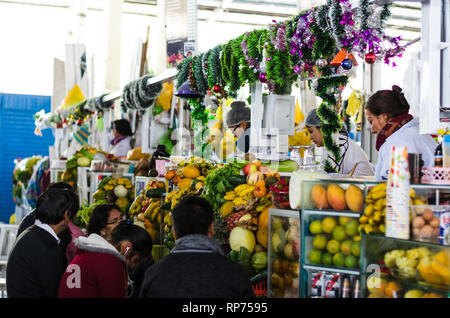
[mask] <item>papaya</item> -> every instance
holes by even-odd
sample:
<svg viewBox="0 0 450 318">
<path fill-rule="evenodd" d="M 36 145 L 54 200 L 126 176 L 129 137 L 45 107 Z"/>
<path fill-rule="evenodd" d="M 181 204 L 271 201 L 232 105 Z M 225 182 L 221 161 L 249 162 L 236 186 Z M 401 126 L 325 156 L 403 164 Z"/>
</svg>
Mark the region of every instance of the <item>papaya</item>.
<svg viewBox="0 0 450 318">
<path fill-rule="evenodd" d="M 267 249 L 268 243 L 268 229 L 266 228 L 259 227 L 257 232 L 256 234 L 257 242 L 262 245 L 265 249 Z"/>
<path fill-rule="evenodd" d="M 185 178 L 194 179 L 200 176 L 200 172 L 196 167 L 192 165 L 187 165 L 189 166 L 184 167 L 182 171 L 182 173 Z"/>
<path fill-rule="evenodd" d="M 191 178 L 184 178 L 180 180 L 177 185 L 179 189 L 181 189 L 191 186 L 192 180 Z"/>
</svg>

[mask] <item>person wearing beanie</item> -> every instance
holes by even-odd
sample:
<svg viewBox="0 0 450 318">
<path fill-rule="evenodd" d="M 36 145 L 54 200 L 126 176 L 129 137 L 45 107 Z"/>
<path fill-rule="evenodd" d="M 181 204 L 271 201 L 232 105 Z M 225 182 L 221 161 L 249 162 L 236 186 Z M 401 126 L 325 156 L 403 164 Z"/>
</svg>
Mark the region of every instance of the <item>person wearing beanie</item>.
<svg viewBox="0 0 450 318">
<path fill-rule="evenodd" d="M 410 106 L 406 99 L 399 86 L 393 85 L 391 90 L 380 90 L 373 94 L 368 100 L 365 106 L 365 113 L 368 121 L 371 127 L 371 133 L 377 135 L 376 142 L 376 148 L 378 151 L 378 158 L 375 173 L 376 180 L 386 180 L 389 174 L 391 150 L 393 146 L 406 146 L 408 153 L 416 153 L 421 154 L 424 163 L 424 167 L 430 167 L 434 165 L 434 152 L 437 144 L 430 135 L 420 134 L 419 125 L 419 121 L 412 116 L 409 112 Z"/>
<path fill-rule="evenodd" d="M 322 162 L 328 159 L 328 160 L 339 174 L 348 175 L 350 174 L 355 164 L 358 163 L 353 174 L 355 176 L 374 176 L 374 171 L 370 163 L 366 154 L 356 142 L 350 138 L 345 130 L 341 130 L 337 137 L 342 157 L 340 161 L 336 162 L 332 156 L 325 150 L 323 151 Z M 324 136 L 321 130 L 323 123 L 317 113 L 317 109 L 313 109 L 308 114 L 305 120 L 305 125 L 310 135 L 311 141 L 318 147 L 323 147 L 324 145 L 323 138 Z"/>
<path fill-rule="evenodd" d="M 236 144 L 236 148 L 240 151 L 247 154 L 249 150 L 250 146 L 250 122 L 251 112 L 250 107 L 246 106 L 245 102 L 241 101 L 235 101 L 230 105 L 231 109 L 227 112 L 226 123 L 228 127 L 233 133 L 237 138 Z"/>
</svg>

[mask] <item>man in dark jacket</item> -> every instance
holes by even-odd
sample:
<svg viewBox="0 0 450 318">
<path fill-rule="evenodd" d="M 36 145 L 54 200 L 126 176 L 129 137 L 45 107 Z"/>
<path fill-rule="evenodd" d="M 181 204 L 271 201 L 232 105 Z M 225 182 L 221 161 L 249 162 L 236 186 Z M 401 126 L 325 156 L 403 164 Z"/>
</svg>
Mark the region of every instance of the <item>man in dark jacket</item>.
<svg viewBox="0 0 450 318">
<path fill-rule="evenodd" d="M 56 297 L 60 280 L 65 269 L 63 252 L 59 246 L 60 240 L 58 235 L 68 227 L 69 220 L 72 219 L 76 212 L 72 205 L 72 193 L 67 189 L 50 189 L 39 196 L 35 213 L 36 220 L 34 225 L 28 228 L 22 233 L 19 236 L 14 244 L 8 259 L 6 276 L 7 290 L 8 297 L 13 298 L 24 298 L 29 297 L 33 298 Z"/>
<path fill-rule="evenodd" d="M 139 297 L 158 298 L 211 298 L 250 297 L 254 296 L 248 274 L 242 266 L 228 259 L 220 247 L 213 239 L 214 229 L 214 214 L 211 206 L 206 199 L 194 196 L 188 196 L 181 201 L 172 212 L 174 236 L 176 240 L 174 248 L 171 253 L 157 262 L 147 270 Z"/>
</svg>

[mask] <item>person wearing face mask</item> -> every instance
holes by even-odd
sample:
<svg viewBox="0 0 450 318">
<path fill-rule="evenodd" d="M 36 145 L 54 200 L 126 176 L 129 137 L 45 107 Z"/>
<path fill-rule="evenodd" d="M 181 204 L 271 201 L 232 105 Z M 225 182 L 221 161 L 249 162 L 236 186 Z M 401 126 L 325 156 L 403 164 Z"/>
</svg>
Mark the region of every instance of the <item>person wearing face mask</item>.
<svg viewBox="0 0 450 318">
<path fill-rule="evenodd" d="M 339 162 L 335 162 L 332 156 L 330 156 L 326 150 L 322 157 L 322 162 L 328 159 L 338 173 L 346 175 L 350 174 L 355 164 L 357 164 L 353 174 L 355 176 L 373 176 L 374 172 L 366 154 L 356 142 L 351 139 L 345 130 L 341 130 L 338 135 L 338 142 L 341 154 L 341 159 Z M 317 113 L 317 109 L 313 109 L 308 114 L 305 120 L 305 125 L 310 135 L 311 141 L 318 147 L 324 147 L 323 136 L 324 136 L 321 130 L 323 123 Z"/>
<path fill-rule="evenodd" d="M 128 219 L 117 224 L 110 236 L 108 240 L 94 232 L 87 237 L 80 237 L 75 240 L 79 253 L 74 258 L 65 271 L 60 282 L 58 293 L 58 298 L 126 298 L 129 287 L 140 282 L 135 278 L 140 278 L 134 274 L 132 275 L 136 282 L 131 282 L 128 273 L 128 269 L 133 271 L 138 270 L 140 266 L 144 266 L 144 271 L 153 264 L 151 256 L 152 243 L 151 238 L 145 230 L 135 225 L 132 225 Z M 147 260 L 150 253 L 150 261 Z M 131 293 L 134 294 L 132 287 Z M 143 234 L 143 230 L 147 235 Z"/>
<path fill-rule="evenodd" d="M 131 140 L 132 132 L 130 124 L 128 120 L 123 119 L 113 121 L 113 137 L 111 141 L 111 148 L 109 153 L 117 157 L 126 157 L 130 149 L 131 151 Z"/>
<path fill-rule="evenodd" d="M 227 112 L 226 123 L 228 127 L 237 138 L 236 144 L 236 148 L 242 153 L 247 154 L 249 150 L 250 146 L 250 122 L 251 112 L 250 108 L 246 106 L 245 102 L 241 101 L 235 101 L 230 104 L 231 109 Z"/>
<path fill-rule="evenodd" d="M 365 111 L 366 117 L 371 127 L 371 133 L 376 134 L 376 148 L 378 151 L 378 158 L 375 173 L 376 179 L 382 180 L 386 180 L 389 174 L 391 150 L 393 146 L 406 146 L 408 153 L 414 153 L 421 154 L 424 162 L 424 167 L 429 167 L 433 166 L 434 158 L 434 152 L 437 144 L 431 136 L 427 135 L 421 135 L 419 131 L 419 122 L 409 112 L 410 107 L 400 87 L 394 85 L 391 90 L 380 90 L 373 94 L 368 100 L 365 106 Z"/>
</svg>

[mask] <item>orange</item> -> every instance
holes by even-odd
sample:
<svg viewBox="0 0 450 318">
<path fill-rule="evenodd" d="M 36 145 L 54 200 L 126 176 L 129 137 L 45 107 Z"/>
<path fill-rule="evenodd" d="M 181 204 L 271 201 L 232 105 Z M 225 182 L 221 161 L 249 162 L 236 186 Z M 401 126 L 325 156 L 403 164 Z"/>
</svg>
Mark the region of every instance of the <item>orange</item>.
<svg viewBox="0 0 450 318">
<path fill-rule="evenodd" d="M 385 287 L 385 295 L 389 298 L 393 298 L 394 294 L 394 291 L 397 295 L 397 298 L 400 290 L 401 290 L 401 286 L 398 284 L 394 282 L 389 282 Z"/>
</svg>

